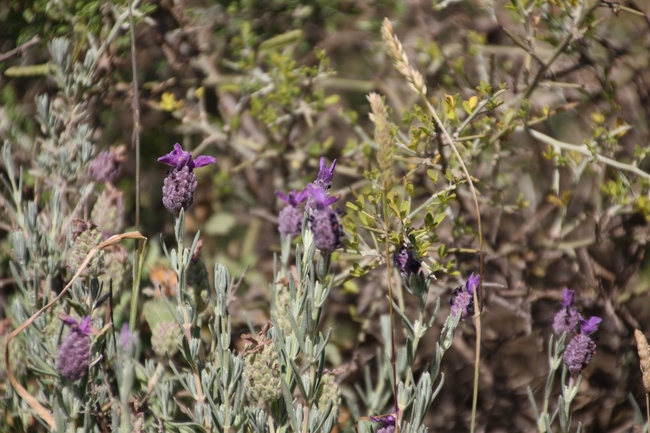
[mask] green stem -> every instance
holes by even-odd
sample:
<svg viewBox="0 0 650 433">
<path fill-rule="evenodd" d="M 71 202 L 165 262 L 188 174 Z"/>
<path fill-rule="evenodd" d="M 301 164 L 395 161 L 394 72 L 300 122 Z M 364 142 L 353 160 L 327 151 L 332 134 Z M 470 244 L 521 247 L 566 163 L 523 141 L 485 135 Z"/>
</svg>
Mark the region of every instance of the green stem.
<svg viewBox="0 0 650 433">
<path fill-rule="evenodd" d="M 393 298 L 392 283 L 392 275 L 390 255 L 389 230 L 389 221 L 387 199 L 387 191 L 384 187 L 382 198 L 385 230 L 385 251 L 389 302 L 389 313 L 391 333 L 391 361 L 393 380 L 393 389 L 395 406 L 397 407 L 398 403 L 398 390 L 396 368 L 395 326 L 394 323 Z M 402 412 L 398 407 L 397 420 L 395 424 L 396 433 L 400 433 L 400 425 Z"/>
</svg>

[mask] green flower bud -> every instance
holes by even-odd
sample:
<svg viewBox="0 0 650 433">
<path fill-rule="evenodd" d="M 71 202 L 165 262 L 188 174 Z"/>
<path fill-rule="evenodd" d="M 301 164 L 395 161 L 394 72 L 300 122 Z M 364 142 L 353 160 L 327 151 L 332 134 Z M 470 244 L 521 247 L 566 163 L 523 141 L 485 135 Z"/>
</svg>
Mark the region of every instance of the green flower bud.
<svg viewBox="0 0 650 433">
<path fill-rule="evenodd" d="M 128 253 L 125 247 L 119 244 L 113 246 L 106 250 L 104 254 L 104 274 L 99 281 L 104 283 L 104 289 L 108 291 L 109 283 L 112 279 L 114 296 L 118 296 L 122 289 L 126 288 L 132 274 L 130 262 L 128 259 Z"/>
<path fill-rule="evenodd" d="M 263 346 L 259 346 L 253 351 L 246 353 L 245 358 L 244 376 L 247 394 L 250 400 L 261 405 L 272 402 L 278 399 L 281 395 L 280 376 L 280 370 L 276 352 L 272 342 Z"/>
<path fill-rule="evenodd" d="M 97 230 L 97 226 L 93 223 L 77 219 L 74 222 L 75 227 L 72 233 L 71 240 L 71 250 L 67 262 L 67 266 L 73 274 L 77 272 L 90 250 L 102 242 L 103 238 L 102 234 Z M 82 275 L 100 276 L 103 272 L 105 251 L 99 250 L 93 257 L 88 265 L 84 270 Z"/>
<path fill-rule="evenodd" d="M 181 336 L 179 324 L 173 320 L 169 322 L 159 322 L 153 327 L 151 341 L 152 348 L 157 356 L 161 357 L 165 357 L 165 353 L 171 357 L 176 354 L 178 350 L 178 342 Z"/>
<path fill-rule="evenodd" d="M 340 396 L 341 392 L 338 384 L 335 379 L 335 375 L 331 374 L 325 373 L 321 379 L 321 380 L 317 394 L 317 404 L 320 410 L 326 410 L 330 403 L 332 404 L 332 409 L 333 413 L 338 413 L 340 402 Z"/>
<path fill-rule="evenodd" d="M 123 226 L 123 215 L 124 211 L 123 198 L 123 192 L 118 190 L 108 184 L 105 189 L 99 196 L 91 212 L 91 220 L 95 223 L 102 234 L 107 238 L 114 234 L 122 232 Z"/>
</svg>

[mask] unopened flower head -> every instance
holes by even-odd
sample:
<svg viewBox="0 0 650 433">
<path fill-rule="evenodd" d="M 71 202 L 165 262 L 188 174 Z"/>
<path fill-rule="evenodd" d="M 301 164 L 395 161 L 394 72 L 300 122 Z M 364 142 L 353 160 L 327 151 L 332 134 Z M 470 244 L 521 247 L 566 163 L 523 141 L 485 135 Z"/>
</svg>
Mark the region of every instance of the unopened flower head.
<svg viewBox="0 0 650 433">
<path fill-rule="evenodd" d="M 575 302 L 575 291 L 566 289 L 563 292 L 564 299 L 562 303 L 562 309 L 556 313 L 553 322 L 553 329 L 555 334 L 559 336 L 566 332 L 569 335 L 576 333 L 578 330 L 580 318 L 581 318 L 577 308 L 574 304 Z"/>
<path fill-rule="evenodd" d="M 473 297 L 474 291 L 477 290 L 477 296 L 481 275 L 472 273 L 465 285 L 458 287 L 452 291 L 452 297 L 449 301 L 451 308 L 451 315 L 454 316 L 460 314 L 460 319 L 464 321 L 467 317 L 474 316 L 475 308 Z"/>
<path fill-rule="evenodd" d="M 58 372 L 69 380 L 73 382 L 83 377 L 87 370 L 90 361 L 91 351 L 89 335 L 91 335 L 90 316 L 84 317 L 80 323 L 71 317 L 66 316 L 61 319 L 70 329 L 58 350 L 56 364 L 56 368 Z"/>
<path fill-rule="evenodd" d="M 81 266 L 90 250 L 102 242 L 103 236 L 92 221 L 86 221 L 79 219 L 74 219 L 71 232 L 71 247 L 69 256 L 67 262 L 67 266 L 74 275 Z M 105 251 L 101 250 L 96 253 L 81 274 L 84 275 L 99 276 L 104 272 L 105 260 Z"/>
<path fill-rule="evenodd" d="M 571 374 L 575 376 L 582 370 L 586 368 L 590 362 L 596 350 L 596 344 L 589 335 L 597 330 L 598 326 L 602 319 L 598 317 L 592 317 L 588 320 L 580 318 L 580 333 L 573 338 L 567 345 L 564 354 L 564 360 Z"/>
<path fill-rule="evenodd" d="M 181 329 L 176 321 L 160 321 L 153 327 L 152 332 L 151 345 L 153 350 L 156 355 L 162 358 L 166 356 L 172 357 L 178 352 L 178 342 L 181 337 Z"/>
<path fill-rule="evenodd" d="M 122 164 L 126 159 L 126 145 L 121 145 L 116 147 L 111 146 L 110 150 L 101 152 L 89 163 L 89 173 L 92 179 L 98 182 L 107 183 L 112 182 L 121 172 Z"/>
<path fill-rule="evenodd" d="M 208 156 L 199 156 L 193 160 L 191 152 L 183 151 L 180 145 L 176 143 L 172 152 L 159 158 L 158 161 L 173 167 L 164 180 L 163 193 L 163 203 L 167 210 L 177 216 L 181 209 L 187 210 L 193 202 L 194 193 L 197 183 L 193 170 L 216 162 L 215 158 Z"/>
<path fill-rule="evenodd" d="M 342 242 L 343 232 L 338 212 L 332 209 L 330 205 L 336 201 L 339 197 L 328 197 L 323 190 L 312 185 L 308 185 L 309 190 L 314 201 L 314 205 L 309 220 L 310 224 L 310 228 L 314 236 L 314 240 L 316 247 L 322 251 L 331 252 L 343 246 Z"/>
<path fill-rule="evenodd" d="M 91 219 L 97 226 L 99 230 L 106 239 L 116 233 L 120 233 L 123 228 L 124 203 L 123 192 L 115 188 L 108 182 L 105 189 L 98 198 L 91 212 Z"/>
<path fill-rule="evenodd" d="M 276 195 L 288 205 L 279 213 L 278 220 L 279 225 L 278 230 L 282 235 L 287 236 L 294 237 L 301 233 L 302 228 L 303 210 L 298 207 L 300 203 L 302 203 L 308 199 L 310 193 L 308 188 L 304 188 L 301 192 L 291 191 L 288 196 L 276 190 Z"/>
<path fill-rule="evenodd" d="M 413 249 L 402 246 L 394 253 L 393 260 L 394 265 L 400 272 L 402 276 L 408 280 L 411 275 L 419 272 L 421 267 L 421 263 L 417 256 L 417 254 Z"/>
</svg>

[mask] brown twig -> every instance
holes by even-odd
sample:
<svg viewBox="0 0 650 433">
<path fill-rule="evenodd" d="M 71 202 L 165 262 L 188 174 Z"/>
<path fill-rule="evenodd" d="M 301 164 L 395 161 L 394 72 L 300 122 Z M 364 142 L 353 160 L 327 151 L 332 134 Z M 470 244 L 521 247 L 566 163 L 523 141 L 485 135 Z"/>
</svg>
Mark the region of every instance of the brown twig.
<svg viewBox="0 0 650 433">
<path fill-rule="evenodd" d="M 0 55 L 0 62 L 3 62 L 13 57 L 18 56 L 22 56 L 28 49 L 37 44 L 40 43 L 41 39 L 39 36 L 34 36 L 31 40 L 15 48 Z"/>
</svg>

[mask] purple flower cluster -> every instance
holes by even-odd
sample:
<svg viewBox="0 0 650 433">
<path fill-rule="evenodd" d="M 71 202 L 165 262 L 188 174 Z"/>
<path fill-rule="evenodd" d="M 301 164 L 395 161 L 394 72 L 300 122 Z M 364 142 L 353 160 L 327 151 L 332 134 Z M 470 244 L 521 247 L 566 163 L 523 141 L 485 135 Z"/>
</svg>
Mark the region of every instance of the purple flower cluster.
<svg viewBox="0 0 650 433">
<path fill-rule="evenodd" d="M 176 143 L 172 152 L 159 158 L 158 161 L 173 167 L 164 180 L 163 193 L 163 203 L 167 210 L 177 216 L 180 212 L 181 208 L 187 210 L 192 203 L 197 183 L 193 170 L 216 162 L 215 158 L 208 156 L 199 156 L 193 160 L 191 152 L 183 151 L 180 145 Z"/>
<path fill-rule="evenodd" d="M 278 215 L 279 231 L 282 235 L 294 237 L 301 233 L 304 211 L 298 206 L 306 201 L 305 209 L 309 214 L 310 229 L 314 236 L 314 241 L 317 248 L 325 252 L 331 252 L 341 247 L 343 234 L 338 211 L 333 210 L 331 206 L 339 197 L 330 197 L 328 193 L 336 164 L 335 159 L 329 168 L 321 157 L 319 172 L 315 181 L 299 192 L 292 191 L 288 196 L 276 190 L 276 195 L 288 205 Z"/>
<path fill-rule="evenodd" d="M 98 182 L 107 183 L 111 183 L 121 172 L 122 168 L 122 164 L 126 159 L 126 145 L 121 145 L 116 147 L 112 146 L 109 150 L 100 152 L 95 159 L 93 159 L 89 166 L 89 173 L 92 179 Z"/>
<path fill-rule="evenodd" d="M 89 364 L 91 353 L 91 349 L 89 336 L 91 333 L 90 316 L 84 317 L 80 323 L 71 317 L 67 316 L 62 318 L 64 324 L 70 327 L 69 331 L 58 350 L 56 362 L 56 368 L 58 372 L 72 382 L 76 381 L 85 375 Z"/>
<path fill-rule="evenodd" d="M 481 275 L 472 273 L 468 279 L 465 285 L 458 287 L 452 291 L 452 296 L 449 301 L 451 308 L 451 315 L 453 316 L 460 315 L 460 320 L 463 321 L 474 315 L 475 309 L 473 296 L 475 289 L 477 293 L 478 298 L 478 291 Z"/>
<path fill-rule="evenodd" d="M 563 292 L 564 299 L 562 305 L 562 309 L 556 313 L 553 323 L 553 327 L 555 334 L 560 335 L 566 333 L 571 339 L 567 345 L 564 354 L 564 360 L 571 374 L 575 376 L 582 370 L 586 368 L 590 362 L 596 350 L 596 345 L 590 335 L 596 331 L 602 319 L 596 316 L 592 317 L 587 320 L 582 317 L 575 305 L 575 292 L 566 288 Z"/>
<path fill-rule="evenodd" d="M 276 190 L 276 195 L 288 205 L 280 212 L 278 218 L 279 225 L 278 229 L 281 234 L 285 236 L 295 237 L 301 233 L 303 216 L 304 212 L 299 206 L 299 204 L 307 200 L 309 195 L 309 190 L 305 188 L 297 194 L 295 190 L 290 192 L 288 196 Z"/>
<path fill-rule="evenodd" d="M 308 186 L 311 196 L 314 200 L 314 203 L 309 220 L 310 224 L 310 228 L 314 236 L 314 241 L 317 248 L 325 252 L 331 252 L 343 246 L 342 242 L 343 232 L 338 211 L 335 211 L 331 206 L 339 197 L 328 197 L 324 191 L 310 184 Z"/>
<path fill-rule="evenodd" d="M 405 246 L 401 246 L 393 255 L 393 264 L 400 272 L 403 277 L 408 281 L 411 275 L 419 273 L 421 266 L 421 262 L 413 248 L 409 248 Z"/>
</svg>

